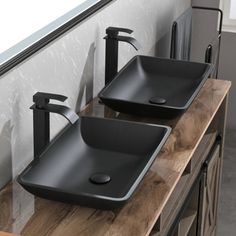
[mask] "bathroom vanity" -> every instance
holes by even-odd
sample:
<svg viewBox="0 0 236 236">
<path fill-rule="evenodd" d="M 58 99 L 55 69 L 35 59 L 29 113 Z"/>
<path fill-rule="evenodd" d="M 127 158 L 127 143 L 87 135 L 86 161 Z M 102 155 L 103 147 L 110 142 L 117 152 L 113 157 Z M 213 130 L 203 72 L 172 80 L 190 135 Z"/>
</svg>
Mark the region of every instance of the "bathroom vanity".
<svg viewBox="0 0 236 236">
<path fill-rule="evenodd" d="M 121 208 L 111 211 L 104 211 L 56 202 L 34 197 L 28 193 L 15 181 L 8 184 L 0 193 L 0 231 L 18 234 L 24 236 L 59 236 L 92 235 L 101 236 L 108 235 L 133 236 L 154 235 L 158 236 L 173 235 L 183 236 L 188 235 L 216 235 L 220 183 L 222 168 L 228 95 L 231 83 L 227 81 L 208 79 L 191 105 L 185 113 L 174 119 L 161 119 L 133 116 L 116 112 L 100 103 L 97 98 L 90 102 L 80 114 L 82 116 L 93 116 L 166 125 L 172 127 L 172 132 L 152 166 L 131 199 Z M 23 199 L 27 199 L 26 207 L 22 207 Z"/>
</svg>

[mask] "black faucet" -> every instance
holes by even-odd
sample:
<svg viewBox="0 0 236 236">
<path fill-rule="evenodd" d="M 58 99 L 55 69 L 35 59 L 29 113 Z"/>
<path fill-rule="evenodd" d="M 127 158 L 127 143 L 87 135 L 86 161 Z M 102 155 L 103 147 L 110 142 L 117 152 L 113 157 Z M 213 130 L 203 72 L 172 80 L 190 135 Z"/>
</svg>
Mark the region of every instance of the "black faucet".
<svg viewBox="0 0 236 236">
<path fill-rule="evenodd" d="M 29 108 L 34 110 L 33 111 L 33 122 L 34 144 L 34 158 L 39 157 L 41 154 L 45 149 L 49 143 L 50 141 L 50 119 L 49 114 L 50 112 L 59 114 L 63 116 L 72 124 L 74 124 L 79 118 L 79 116 L 71 109 L 67 107 L 62 105 L 52 104 L 49 103 L 50 99 L 58 100 L 59 101 L 63 102 L 68 98 L 64 96 L 56 94 L 37 92 L 38 93 L 34 94 L 33 99 L 34 105 Z"/>
<path fill-rule="evenodd" d="M 137 40 L 131 37 L 119 35 L 119 32 L 124 32 L 130 34 L 134 31 L 125 28 L 109 27 L 106 30 L 106 32 L 107 36 L 103 38 L 106 39 L 106 50 L 105 69 L 105 84 L 109 83 L 116 75 L 118 71 L 118 42 L 121 41 L 126 42 L 130 44 L 137 50 L 141 47 Z"/>
</svg>

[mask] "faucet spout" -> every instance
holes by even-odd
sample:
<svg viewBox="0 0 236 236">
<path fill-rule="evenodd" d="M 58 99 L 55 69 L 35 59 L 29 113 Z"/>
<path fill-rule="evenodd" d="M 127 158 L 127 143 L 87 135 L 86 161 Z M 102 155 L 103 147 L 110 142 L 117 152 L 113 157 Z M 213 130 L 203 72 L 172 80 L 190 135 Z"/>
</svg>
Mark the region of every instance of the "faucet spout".
<svg viewBox="0 0 236 236">
<path fill-rule="evenodd" d="M 39 109 L 45 112 L 54 113 L 55 113 L 59 114 L 66 118 L 71 124 L 74 124 L 79 118 L 79 116 L 73 110 L 68 107 L 62 105 L 52 104 L 47 104 L 42 108 Z M 35 105 L 34 104 L 31 108 L 31 109 L 35 109 Z"/>
<path fill-rule="evenodd" d="M 133 37 L 125 36 L 119 36 L 121 35 L 117 36 L 117 40 L 119 41 L 126 42 L 133 46 L 136 50 L 139 50 L 141 47 L 140 43 L 134 38 Z"/>
</svg>

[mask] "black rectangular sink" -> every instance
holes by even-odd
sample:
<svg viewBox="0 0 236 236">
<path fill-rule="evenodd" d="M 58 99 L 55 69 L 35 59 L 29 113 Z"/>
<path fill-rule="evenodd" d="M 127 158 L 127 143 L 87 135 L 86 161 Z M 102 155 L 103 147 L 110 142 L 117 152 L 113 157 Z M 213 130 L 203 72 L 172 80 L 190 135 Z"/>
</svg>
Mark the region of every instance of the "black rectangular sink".
<svg viewBox="0 0 236 236">
<path fill-rule="evenodd" d="M 149 124 L 136 123 L 125 121 L 106 119 L 91 117 L 81 117 L 75 124 L 68 127 L 52 143 L 44 152 L 40 157 L 33 160 L 30 164 L 18 177 L 18 182 L 28 191 L 38 196 L 43 198 L 102 209 L 111 209 L 122 206 L 131 196 L 138 185 L 150 167 L 169 135 L 171 130 L 169 127 Z"/>
<path fill-rule="evenodd" d="M 163 118 L 172 118 L 177 116 L 188 108 L 196 96 L 210 74 L 212 68 L 210 64 L 191 62 L 160 58 L 143 56 L 136 56 L 129 62 L 107 86 L 99 93 L 99 97 L 104 104 L 117 111 L 137 115 L 153 116 Z"/>
</svg>

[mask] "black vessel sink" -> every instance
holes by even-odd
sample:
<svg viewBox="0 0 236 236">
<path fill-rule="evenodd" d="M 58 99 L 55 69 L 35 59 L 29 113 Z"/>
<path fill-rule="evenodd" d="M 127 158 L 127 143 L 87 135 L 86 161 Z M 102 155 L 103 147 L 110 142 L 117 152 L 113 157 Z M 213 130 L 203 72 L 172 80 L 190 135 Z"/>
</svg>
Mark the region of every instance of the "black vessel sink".
<svg viewBox="0 0 236 236">
<path fill-rule="evenodd" d="M 161 58 L 142 56 L 136 56 L 129 62 L 107 86 L 100 92 L 99 97 L 104 104 L 117 111 L 127 113 L 138 115 L 145 115 L 163 118 L 171 118 L 175 117 L 187 109 L 196 96 L 208 77 L 211 71 L 211 65 L 209 64 L 174 60 Z"/>
<path fill-rule="evenodd" d="M 110 209 L 122 206 L 131 196 L 134 191 L 157 156 L 157 155 L 170 133 L 170 127 L 155 125 L 91 117 L 81 117 L 75 124 L 66 128 L 64 132 L 56 138 L 40 157 L 35 159 L 19 176 L 18 181 L 26 190 L 38 196 L 49 199 L 103 209 Z"/>
</svg>

